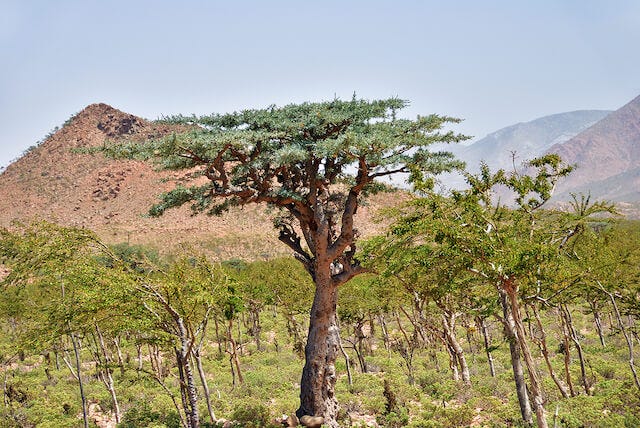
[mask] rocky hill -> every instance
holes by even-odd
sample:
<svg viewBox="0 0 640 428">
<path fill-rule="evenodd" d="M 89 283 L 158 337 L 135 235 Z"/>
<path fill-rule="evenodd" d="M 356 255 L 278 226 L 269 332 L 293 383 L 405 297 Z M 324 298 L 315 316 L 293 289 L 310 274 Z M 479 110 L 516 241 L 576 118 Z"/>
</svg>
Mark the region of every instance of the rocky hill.
<svg viewBox="0 0 640 428">
<path fill-rule="evenodd" d="M 185 246 L 204 251 L 220 258 L 242 257 L 249 258 L 263 258 L 290 253 L 289 249 L 279 242 L 273 229 L 270 214 L 261 206 L 249 206 L 234 209 L 221 217 L 191 216 L 190 207 L 170 210 L 160 218 L 149 218 L 145 215 L 159 193 L 171 189 L 175 180 L 181 178 L 183 173 L 155 171 L 150 164 L 136 161 L 114 161 L 103 157 L 76 153 L 73 149 L 97 146 L 122 138 L 146 139 L 160 137 L 176 131 L 175 127 L 157 124 L 123 112 L 104 104 L 94 104 L 87 107 L 41 144 L 7 167 L 0 177 L 0 226 L 8 226 L 15 220 L 27 222 L 37 219 L 44 219 L 70 226 L 85 227 L 95 231 L 106 241 L 112 243 L 124 242 L 153 245 L 162 251 L 174 250 Z M 381 195 L 370 207 L 359 209 L 358 220 L 362 234 L 369 234 L 379 227 L 371 221 L 373 206 L 390 203 L 393 197 Z"/>
<path fill-rule="evenodd" d="M 640 201 L 640 95 L 638 97 L 579 134 L 564 143 L 552 146 L 548 151 L 559 154 L 566 162 L 577 165 L 576 170 L 568 177 L 560 182 L 557 191 L 557 197 L 565 200 L 570 192 L 590 192 L 594 197 L 615 201 L 636 202 Z"/>
</svg>

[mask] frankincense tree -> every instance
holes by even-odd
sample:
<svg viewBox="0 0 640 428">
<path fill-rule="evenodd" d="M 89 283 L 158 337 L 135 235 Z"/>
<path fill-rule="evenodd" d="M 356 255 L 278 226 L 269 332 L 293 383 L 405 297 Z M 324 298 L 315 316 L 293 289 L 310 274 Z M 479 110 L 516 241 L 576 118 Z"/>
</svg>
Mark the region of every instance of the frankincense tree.
<svg viewBox="0 0 640 428">
<path fill-rule="evenodd" d="M 158 216 L 168 209 L 190 202 L 195 213 L 217 214 L 234 205 L 265 203 L 282 211 L 275 224 L 281 241 L 291 248 L 313 279 L 315 287 L 301 386 L 299 415 L 323 416 L 326 424 L 335 428 L 338 407 L 334 392 L 336 377 L 334 365 L 339 345 L 336 318 L 337 291 L 339 286 L 364 271 L 355 258 L 357 233 L 353 220 L 361 198 L 376 187 L 376 179 L 396 173 L 407 173 L 410 182 L 419 187 L 429 186 L 432 175 L 460 166 L 448 152 L 429 152 L 426 147 L 434 143 L 451 143 L 467 139 L 462 135 L 442 129 L 446 125 L 460 120 L 432 114 L 412 120 L 398 118 L 397 112 L 409 105 L 406 101 L 395 98 L 373 101 L 359 100 L 355 98 L 349 101 L 336 100 L 317 103 L 306 103 L 198 117 L 179 116 L 165 119 L 169 122 L 191 126 L 187 132 L 149 143 L 105 146 L 103 151 L 113 156 L 155 160 L 165 169 L 196 169 L 198 182 L 191 186 L 180 186 L 162 195 L 160 203 L 151 208 L 150 214 Z"/>
</svg>

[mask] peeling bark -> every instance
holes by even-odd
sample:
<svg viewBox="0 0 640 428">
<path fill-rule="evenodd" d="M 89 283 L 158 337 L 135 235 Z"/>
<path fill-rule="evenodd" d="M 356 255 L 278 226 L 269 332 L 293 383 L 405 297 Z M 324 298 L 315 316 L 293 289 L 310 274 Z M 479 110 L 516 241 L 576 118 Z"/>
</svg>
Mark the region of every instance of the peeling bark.
<svg viewBox="0 0 640 428">
<path fill-rule="evenodd" d="M 301 380 L 300 407 L 296 413 L 299 418 L 305 415 L 323 417 L 325 425 L 334 428 L 338 428 L 337 418 L 338 410 L 338 404 L 335 394 L 336 373 L 335 364 L 339 350 L 339 337 L 336 314 L 337 298 L 337 287 L 331 279 L 330 273 L 323 275 L 318 268 L 315 280 L 316 290 L 311 311 L 308 338 L 305 350 L 305 362 Z"/>
</svg>

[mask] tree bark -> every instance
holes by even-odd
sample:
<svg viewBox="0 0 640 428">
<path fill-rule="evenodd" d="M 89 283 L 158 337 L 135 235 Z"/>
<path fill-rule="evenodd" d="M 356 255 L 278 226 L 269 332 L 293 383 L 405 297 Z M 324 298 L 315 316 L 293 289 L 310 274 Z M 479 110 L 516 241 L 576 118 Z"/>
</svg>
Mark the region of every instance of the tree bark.
<svg viewBox="0 0 640 428">
<path fill-rule="evenodd" d="M 88 422 L 87 403 L 86 397 L 84 391 L 84 387 L 82 379 L 81 370 L 81 366 L 78 342 L 76 337 L 74 333 L 70 333 L 71 340 L 73 345 L 75 357 L 77 378 L 79 383 L 79 389 L 81 398 L 83 417 L 84 428 L 88 428 L 89 426 Z"/>
<path fill-rule="evenodd" d="M 478 323 L 480 326 L 482 332 L 485 350 L 487 356 L 490 372 L 491 377 L 496 377 L 494 362 L 491 351 L 489 334 L 488 329 L 485 318 L 481 317 L 478 317 Z"/>
<path fill-rule="evenodd" d="M 200 346 L 193 348 L 192 354 L 196 362 L 196 367 L 197 367 L 200 378 L 202 384 L 206 402 L 209 415 L 213 424 L 217 420 L 215 414 L 212 406 L 208 384 L 202 363 L 200 351 Z"/>
<path fill-rule="evenodd" d="M 569 393 L 565 387 L 557 376 L 554 370 L 549 357 L 549 353 L 546 341 L 546 333 L 543 327 L 538 311 L 534 305 L 532 308 L 537 324 L 540 337 L 535 338 L 534 340 L 538 345 L 542 353 L 550 375 L 564 398 L 569 398 Z"/>
<path fill-rule="evenodd" d="M 572 322 L 572 317 L 570 312 L 566 304 L 561 305 L 561 310 L 565 317 L 570 337 L 574 344 L 576 348 L 578 355 L 580 364 L 582 385 L 586 395 L 590 395 L 590 388 L 588 382 L 586 370 L 586 366 L 583 351 L 578 337 Z"/>
<path fill-rule="evenodd" d="M 190 362 L 191 347 L 193 338 L 189 334 L 181 317 L 178 321 L 178 326 L 181 338 L 181 342 L 180 355 L 186 381 L 186 391 L 189 402 L 190 411 L 188 417 L 191 421 L 192 428 L 200 428 L 200 419 L 198 407 L 198 398 L 197 389 L 193 372 Z"/>
<path fill-rule="evenodd" d="M 524 371 L 516 336 L 517 335 L 510 308 L 507 299 L 507 295 L 503 290 L 499 290 L 500 296 L 500 301 L 503 311 L 503 323 L 505 335 L 509 343 L 511 362 L 522 419 L 528 425 L 533 425 L 533 416 L 524 376 Z"/>
<path fill-rule="evenodd" d="M 544 400 L 542 386 L 536 369 L 535 364 L 526 339 L 526 334 L 518 301 L 516 285 L 512 279 L 508 279 L 501 284 L 505 289 L 511 308 L 511 312 L 516 330 L 516 338 L 525 361 L 529 378 L 533 402 L 536 415 L 536 420 L 538 428 L 547 428 L 546 411 L 544 407 Z"/>
<path fill-rule="evenodd" d="M 471 384 L 469 368 L 467 364 L 463 348 L 458 341 L 455 332 L 455 324 L 456 314 L 451 312 L 446 312 L 442 314 L 442 321 L 446 339 L 452 350 L 455 354 L 456 360 L 459 365 L 463 382 L 467 385 Z"/>
<path fill-rule="evenodd" d="M 339 338 L 336 315 L 337 295 L 337 287 L 333 282 L 329 273 L 324 273 L 317 268 L 315 278 L 316 290 L 310 316 L 308 339 L 305 348 L 305 363 L 301 379 L 300 406 L 296 413 L 299 418 L 305 415 L 324 417 L 324 424 L 332 428 L 339 428 L 336 420 L 338 412 L 338 404 L 335 394 L 336 373 L 335 364 L 339 350 Z"/>
</svg>

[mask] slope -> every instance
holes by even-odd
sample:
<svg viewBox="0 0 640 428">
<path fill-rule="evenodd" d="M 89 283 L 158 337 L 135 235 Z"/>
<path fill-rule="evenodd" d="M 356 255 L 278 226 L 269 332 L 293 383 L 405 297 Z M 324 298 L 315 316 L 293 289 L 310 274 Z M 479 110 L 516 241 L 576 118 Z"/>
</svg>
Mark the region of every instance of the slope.
<svg viewBox="0 0 640 428">
<path fill-rule="evenodd" d="M 640 201 L 640 176 L 637 172 L 640 168 L 640 95 L 630 102 L 579 134 L 564 143 L 552 146 L 548 152 L 559 154 L 566 162 L 577 165 L 576 171 L 558 184 L 557 195 L 558 199 L 566 199 L 571 191 L 591 191 L 592 196 L 601 199 L 609 199 L 617 201 Z"/>
</svg>

